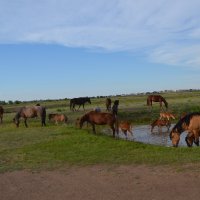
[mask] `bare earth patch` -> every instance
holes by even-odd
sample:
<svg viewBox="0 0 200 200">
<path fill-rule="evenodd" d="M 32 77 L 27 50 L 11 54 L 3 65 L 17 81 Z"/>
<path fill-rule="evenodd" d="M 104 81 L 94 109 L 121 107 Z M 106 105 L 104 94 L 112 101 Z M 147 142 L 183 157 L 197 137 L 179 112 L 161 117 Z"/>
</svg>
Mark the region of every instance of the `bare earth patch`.
<svg viewBox="0 0 200 200">
<path fill-rule="evenodd" d="M 164 167 L 134 166 L 109 166 L 96 165 L 98 166 L 76 167 L 67 167 L 61 170 L 36 172 L 22 171 L 8 172 L 0 175 L 0 199 L 3 200 L 84 200 L 122 200 L 128 200 L 132 199 L 139 200 L 149 199 L 156 200 L 174 199 L 178 200 L 191 199 L 199 199 L 200 174 L 197 167 L 196 169 L 190 170 L 190 166 L 187 166 L 178 170 L 174 168 Z"/>
</svg>

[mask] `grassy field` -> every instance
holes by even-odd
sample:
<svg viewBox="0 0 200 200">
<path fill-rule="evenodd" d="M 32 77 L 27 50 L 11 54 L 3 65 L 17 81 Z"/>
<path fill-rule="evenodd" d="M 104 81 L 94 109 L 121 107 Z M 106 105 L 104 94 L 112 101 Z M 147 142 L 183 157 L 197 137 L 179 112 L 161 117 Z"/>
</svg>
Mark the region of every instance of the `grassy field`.
<svg viewBox="0 0 200 200">
<path fill-rule="evenodd" d="M 82 109 L 76 113 L 69 110 L 69 100 L 61 100 L 59 101 L 45 101 L 39 102 L 47 107 L 47 113 L 64 113 L 69 117 L 69 121 L 67 125 L 62 124 L 57 125 L 47 122 L 47 127 L 40 127 L 40 123 L 39 119 L 32 119 L 28 121 L 29 128 L 25 128 L 23 123 L 20 124 L 20 128 L 16 128 L 12 122 L 16 109 L 28 103 L 17 105 L 9 105 L 3 106 L 6 112 L 4 116 L 4 122 L 0 127 L 0 172 L 25 169 L 52 169 L 69 165 L 82 165 L 105 164 L 140 164 L 163 165 L 181 165 L 187 163 L 200 163 L 200 148 L 188 148 L 180 147 L 176 149 L 172 148 L 145 144 L 115 139 L 108 135 L 103 135 L 101 131 L 102 127 L 97 128 L 98 135 L 93 134 L 90 127 L 85 127 L 81 130 L 74 125 L 76 118 L 81 116 L 85 113 Z M 120 103 L 119 110 L 119 116 L 120 120 L 130 120 L 134 125 L 141 124 L 149 124 L 159 116 L 159 104 L 153 103 L 153 113 L 146 107 L 146 95 L 133 95 L 135 96 L 112 97 L 112 100 L 119 99 Z M 200 92 L 183 92 L 181 93 L 163 93 L 163 95 L 169 103 L 169 110 L 179 116 L 184 112 L 200 111 Z M 98 106 L 105 112 L 105 98 L 93 98 L 91 105 L 86 104 L 86 112 Z M 33 105 L 32 102 L 27 104 Z"/>
</svg>

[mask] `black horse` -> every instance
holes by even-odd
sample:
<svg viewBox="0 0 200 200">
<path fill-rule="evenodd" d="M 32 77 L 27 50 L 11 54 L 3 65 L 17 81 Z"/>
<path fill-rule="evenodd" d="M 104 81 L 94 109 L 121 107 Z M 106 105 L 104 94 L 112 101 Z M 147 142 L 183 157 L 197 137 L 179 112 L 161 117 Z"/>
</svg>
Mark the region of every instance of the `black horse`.
<svg viewBox="0 0 200 200">
<path fill-rule="evenodd" d="M 85 110 L 84 106 L 86 102 L 90 103 L 91 105 L 91 101 L 90 98 L 86 97 L 82 97 L 78 98 L 74 98 L 70 100 L 70 110 L 71 110 L 75 111 L 76 109 L 75 110 L 75 105 L 79 105 L 78 111 L 81 105 L 82 105 L 84 110 Z"/>
</svg>

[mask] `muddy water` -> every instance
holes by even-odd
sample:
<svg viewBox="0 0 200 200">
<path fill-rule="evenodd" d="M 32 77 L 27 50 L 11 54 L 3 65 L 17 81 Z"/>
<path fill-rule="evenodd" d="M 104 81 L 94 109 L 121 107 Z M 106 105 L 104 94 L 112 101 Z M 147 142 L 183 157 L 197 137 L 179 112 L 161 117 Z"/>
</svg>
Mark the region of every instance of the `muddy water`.
<svg viewBox="0 0 200 200">
<path fill-rule="evenodd" d="M 133 134 L 133 136 L 132 137 L 130 133 L 128 133 L 128 140 L 141 142 L 149 144 L 152 144 L 166 146 L 172 146 L 169 136 L 170 131 L 174 125 L 172 124 L 171 128 L 168 132 L 166 127 L 162 127 L 162 129 L 160 132 L 156 126 L 154 129 L 152 134 L 150 125 L 148 125 L 134 126 L 132 130 Z M 188 133 L 184 132 L 181 135 L 181 140 L 180 138 L 179 146 L 187 146 L 185 140 L 186 134 Z M 120 131 L 119 134 L 119 138 L 124 139 L 126 139 L 124 134 Z M 106 129 L 105 128 L 104 133 L 110 133 L 110 130 Z"/>
</svg>

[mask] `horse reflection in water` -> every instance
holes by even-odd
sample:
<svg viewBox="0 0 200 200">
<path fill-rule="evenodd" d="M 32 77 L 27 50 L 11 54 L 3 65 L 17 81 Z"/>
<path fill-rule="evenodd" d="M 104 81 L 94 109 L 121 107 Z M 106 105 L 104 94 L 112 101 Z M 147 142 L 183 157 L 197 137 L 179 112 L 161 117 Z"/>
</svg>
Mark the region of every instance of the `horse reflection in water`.
<svg viewBox="0 0 200 200">
<path fill-rule="evenodd" d="M 45 107 L 41 106 L 33 106 L 29 107 L 23 107 L 18 111 L 13 119 L 13 121 L 16 125 L 18 128 L 20 123 L 20 118 L 24 118 L 24 122 L 26 127 L 28 127 L 27 123 L 27 119 L 30 118 L 40 117 L 41 119 L 41 124 L 42 126 L 46 126 L 45 119 L 46 121 L 46 111 Z"/>
<path fill-rule="evenodd" d="M 179 142 L 181 133 L 185 131 L 188 131 L 188 133 L 185 139 L 186 142 L 188 147 L 191 147 L 193 144 L 194 142 L 198 147 L 199 145 L 200 127 L 200 112 L 195 112 L 197 113 L 191 113 L 186 115 L 178 121 L 176 125 L 175 125 L 170 133 L 170 140 L 172 141 L 172 145 L 175 147 L 178 147 Z"/>
<path fill-rule="evenodd" d="M 80 118 L 79 123 L 80 128 L 82 128 L 82 127 L 85 121 L 86 122 L 87 122 L 91 124 L 92 126 L 93 132 L 96 133 L 95 126 L 96 125 L 106 125 L 110 126 L 110 129 L 111 127 L 113 133 L 113 137 L 115 137 L 115 128 L 117 120 L 116 119 L 115 115 L 111 114 L 112 113 L 107 113 L 92 111 L 91 111 L 87 113 Z"/>
</svg>

